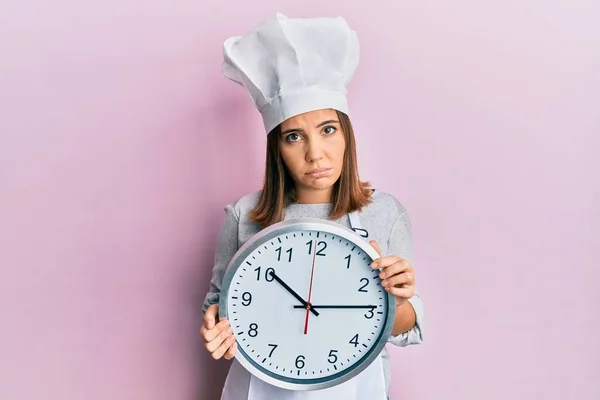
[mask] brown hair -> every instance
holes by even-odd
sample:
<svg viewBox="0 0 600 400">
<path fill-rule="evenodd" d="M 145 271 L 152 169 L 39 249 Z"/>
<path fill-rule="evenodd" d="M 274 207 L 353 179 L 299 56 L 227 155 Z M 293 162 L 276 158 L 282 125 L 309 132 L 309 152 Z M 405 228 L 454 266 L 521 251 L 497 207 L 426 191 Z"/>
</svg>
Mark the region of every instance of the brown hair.
<svg viewBox="0 0 600 400">
<path fill-rule="evenodd" d="M 279 144 L 281 128 L 280 124 L 267 135 L 267 143 L 265 177 L 259 200 L 256 206 L 249 214 L 250 220 L 264 228 L 270 225 L 283 220 L 285 207 L 295 201 L 295 184 L 282 159 L 279 149 Z M 329 218 L 335 220 L 347 213 L 359 210 L 370 202 L 371 191 L 369 182 L 363 182 L 359 180 L 354 132 L 349 117 L 344 113 L 337 111 L 337 115 L 344 135 L 346 145 L 341 175 L 334 185 L 331 202 L 333 206 Z"/>
</svg>

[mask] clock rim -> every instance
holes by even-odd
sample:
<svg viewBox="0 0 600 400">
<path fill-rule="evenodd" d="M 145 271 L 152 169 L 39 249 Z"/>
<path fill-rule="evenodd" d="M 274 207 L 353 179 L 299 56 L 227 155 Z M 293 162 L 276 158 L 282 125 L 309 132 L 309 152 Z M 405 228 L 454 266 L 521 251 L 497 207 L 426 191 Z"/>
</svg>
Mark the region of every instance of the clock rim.
<svg viewBox="0 0 600 400">
<path fill-rule="evenodd" d="M 219 319 L 228 319 L 228 298 L 230 286 L 237 271 L 248 256 L 258 247 L 280 235 L 292 232 L 314 230 L 332 234 L 350 241 L 366 253 L 373 260 L 381 257 L 374 248 L 362 237 L 341 224 L 328 220 L 306 217 L 300 217 L 282 221 L 265 228 L 246 241 L 236 252 L 230 261 L 224 277 L 219 300 Z M 386 291 L 385 293 L 388 307 L 388 313 L 382 329 L 375 342 L 361 359 L 348 368 L 336 374 L 322 378 L 315 378 L 319 382 L 302 383 L 300 379 L 291 377 L 282 379 L 261 370 L 259 365 L 248 355 L 241 348 L 237 338 L 238 348 L 234 358 L 252 374 L 270 384 L 284 389 L 295 390 L 318 390 L 336 386 L 355 377 L 377 359 L 387 342 L 387 339 L 391 334 L 395 317 L 395 298 Z"/>
</svg>

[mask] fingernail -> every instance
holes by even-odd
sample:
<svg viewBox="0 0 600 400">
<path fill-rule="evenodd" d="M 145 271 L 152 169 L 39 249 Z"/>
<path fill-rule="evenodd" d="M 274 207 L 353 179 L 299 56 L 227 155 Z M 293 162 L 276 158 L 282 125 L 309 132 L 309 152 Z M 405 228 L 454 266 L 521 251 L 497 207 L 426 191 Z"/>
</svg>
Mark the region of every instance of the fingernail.
<svg viewBox="0 0 600 400">
<path fill-rule="evenodd" d="M 379 274 L 379 277 L 382 279 L 384 279 L 386 276 L 384 272 L 383 272 Z"/>
<path fill-rule="evenodd" d="M 388 282 L 384 280 L 383 282 L 382 280 L 382 286 L 387 287 L 388 286 Z"/>
<path fill-rule="evenodd" d="M 378 264 L 376 262 L 372 264 L 372 268 L 378 268 Z"/>
</svg>

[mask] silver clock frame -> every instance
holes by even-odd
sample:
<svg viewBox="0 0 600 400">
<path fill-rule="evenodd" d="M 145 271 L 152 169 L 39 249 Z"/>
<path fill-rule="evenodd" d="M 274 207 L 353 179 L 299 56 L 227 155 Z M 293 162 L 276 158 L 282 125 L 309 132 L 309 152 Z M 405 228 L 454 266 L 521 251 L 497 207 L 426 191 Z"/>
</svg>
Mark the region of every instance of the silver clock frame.
<svg viewBox="0 0 600 400">
<path fill-rule="evenodd" d="M 380 257 L 372 246 L 358 234 L 342 225 L 328 220 L 312 218 L 294 218 L 271 225 L 253 236 L 236 252 L 228 265 L 223 281 L 219 303 L 219 319 L 229 319 L 228 312 L 228 294 L 234 276 L 246 258 L 256 249 L 277 237 L 288 233 L 302 231 L 318 231 L 334 235 L 352 242 L 373 260 Z M 251 373 L 260 379 L 268 383 L 281 388 L 300 391 L 305 390 L 318 390 L 336 386 L 354 377 L 367 368 L 380 354 L 387 342 L 387 338 L 391 335 L 395 317 L 395 300 L 392 294 L 385 292 L 388 311 L 383 327 L 373 346 L 367 351 L 363 357 L 352 366 L 332 376 L 312 379 L 301 379 L 290 377 L 283 377 L 267 370 L 250 358 L 238 343 L 238 350 L 235 355 L 235 359 Z M 377 278 L 379 283 L 381 278 Z"/>
</svg>

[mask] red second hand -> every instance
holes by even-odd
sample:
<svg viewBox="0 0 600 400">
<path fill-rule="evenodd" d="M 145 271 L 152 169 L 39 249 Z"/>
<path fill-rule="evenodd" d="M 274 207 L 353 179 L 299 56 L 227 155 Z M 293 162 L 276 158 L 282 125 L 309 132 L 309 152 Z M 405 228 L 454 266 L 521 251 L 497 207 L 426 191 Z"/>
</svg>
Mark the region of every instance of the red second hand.
<svg viewBox="0 0 600 400">
<path fill-rule="evenodd" d="M 313 248 L 313 258 L 311 271 L 311 275 L 307 305 L 307 309 L 306 313 L 305 320 L 304 334 L 307 334 L 309 316 L 311 304 L 311 299 L 314 271 L 316 252 L 316 239 L 315 241 L 315 245 Z"/>
</svg>

